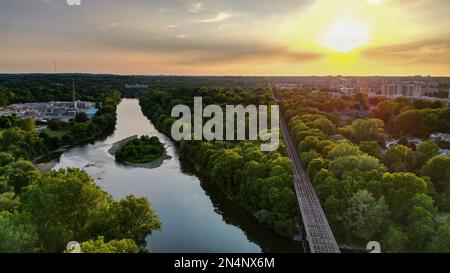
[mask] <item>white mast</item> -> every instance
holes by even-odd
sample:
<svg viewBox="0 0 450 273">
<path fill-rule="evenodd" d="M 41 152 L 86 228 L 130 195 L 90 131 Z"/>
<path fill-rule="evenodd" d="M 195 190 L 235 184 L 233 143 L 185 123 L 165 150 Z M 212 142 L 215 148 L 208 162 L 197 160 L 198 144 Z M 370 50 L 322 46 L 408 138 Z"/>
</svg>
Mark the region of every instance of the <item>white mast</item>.
<svg viewBox="0 0 450 273">
<path fill-rule="evenodd" d="M 77 109 L 76 97 L 75 88 L 75 82 L 73 78 L 73 98 L 74 108 Z"/>
<path fill-rule="evenodd" d="M 450 89 L 449 87 L 448 101 L 448 106 L 450 106 Z"/>
</svg>

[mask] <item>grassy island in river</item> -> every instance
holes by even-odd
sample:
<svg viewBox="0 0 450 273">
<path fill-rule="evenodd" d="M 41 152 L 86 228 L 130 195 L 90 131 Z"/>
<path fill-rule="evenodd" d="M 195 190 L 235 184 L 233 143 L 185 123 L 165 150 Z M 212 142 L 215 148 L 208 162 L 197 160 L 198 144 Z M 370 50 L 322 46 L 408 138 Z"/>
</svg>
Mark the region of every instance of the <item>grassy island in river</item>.
<svg viewBox="0 0 450 273">
<path fill-rule="evenodd" d="M 120 147 L 115 153 L 116 160 L 129 163 L 138 164 L 150 163 L 158 160 L 164 156 L 165 152 L 164 144 L 161 143 L 157 137 L 142 136 L 142 137 L 131 140 L 125 144 Z"/>
</svg>

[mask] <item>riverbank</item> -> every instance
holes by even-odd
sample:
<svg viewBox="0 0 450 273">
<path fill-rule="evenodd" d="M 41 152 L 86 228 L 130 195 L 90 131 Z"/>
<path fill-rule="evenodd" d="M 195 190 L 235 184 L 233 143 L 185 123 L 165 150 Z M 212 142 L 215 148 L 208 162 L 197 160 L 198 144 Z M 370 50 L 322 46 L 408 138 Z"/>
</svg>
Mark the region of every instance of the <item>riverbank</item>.
<svg viewBox="0 0 450 273">
<path fill-rule="evenodd" d="M 154 161 L 146 163 L 133 163 L 125 161 L 123 163 L 126 165 L 133 167 L 151 169 L 156 168 L 160 166 L 161 166 L 164 161 L 164 160 L 171 159 L 171 157 L 165 152 L 161 157 Z"/>
<path fill-rule="evenodd" d="M 130 141 L 138 138 L 137 134 L 132 136 L 128 137 L 117 142 L 113 144 L 111 148 L 107 152 L 114 156 L 117 151 L 124 145 Z"/>
<path fill-rule="evenodd" d="M 59 162 L 56 160 L 45 161 L 44 159 L 53 155 L 60 154 L 66 151 L 71 148 L 87 143 L 94 141 L 108 134 L 108 130 L 114 129 L 117 121 L 115 121 L 109 125 L 104 129 L 100 132 L 94 136 L 82 139 L 75 142 L 69 145 L 62 146 L 55 150 L 50 151 L 35 158 L 30 161 L 36 166 L 39 171 L 43 172 L 47 172 L 54 168 Z M 45 162 L 39 162 L 44 161 Z"/>
<path fill-rule="evenodd" d="M 40 172 L 45 173 L 51 171 L 59 162 L 56 160 L 51 160 L 51 161 L 43 163 L 35 163 L 35 166 Z"/>
</svg>

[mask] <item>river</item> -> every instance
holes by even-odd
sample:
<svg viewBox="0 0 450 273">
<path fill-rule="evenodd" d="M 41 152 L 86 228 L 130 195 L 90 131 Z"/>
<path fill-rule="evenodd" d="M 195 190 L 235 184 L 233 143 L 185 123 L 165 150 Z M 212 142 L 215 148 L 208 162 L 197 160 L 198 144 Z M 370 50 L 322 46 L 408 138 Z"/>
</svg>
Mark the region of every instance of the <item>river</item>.
<svg viewBox="0 0 450 273">
<path fill-rule="evenodd" d="M 300 244 L 279 236 L 271 230 L 258 223 L 253 217 L 223 196 L 220 191 L 204 179 L 200 179 L 190 169 L 189 164 L 180 161 L 172 140 L 156 130 L 151 122 L 142 113 L 137 99 L 123 99 L 118 106 L 118 119 L 114 132 L 108 136 L 85 145 L 76 146 L 62 153 L 58 158 L 58 163 L 53 169 L 72 167 L 84 169 L 88 174 L 92 176 L 99 187 L 111 194 L 114 198 L 119 199 L 131 194 L 141 197 L 147 197 L 163 225 L 162 231 L 157 231 L 147 238 L 148 246 L 152 252 L 174 253 L 179 252 L 242 252 L 247 253 L 270 252 L 298 252 L 302 250 Z M 158 136 L 165 145 L 171 158 L 155 169 L 147 169 L 130 167 L 117 163 L 112 155 L 107 152 L 112 144 L 132 135 L 143 135 Z"/>
</svg>

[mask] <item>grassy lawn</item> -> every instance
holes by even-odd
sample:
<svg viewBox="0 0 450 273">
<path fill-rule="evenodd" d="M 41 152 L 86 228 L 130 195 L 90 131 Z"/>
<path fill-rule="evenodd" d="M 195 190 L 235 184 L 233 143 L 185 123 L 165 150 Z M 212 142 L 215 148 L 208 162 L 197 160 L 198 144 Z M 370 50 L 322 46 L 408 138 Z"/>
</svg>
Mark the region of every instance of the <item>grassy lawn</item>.
<svg viewBox="0 0 450 273">
<path fill-rule="evenodd" d="M 45 132 L 48 136 L 52 137 L 59 138 L 63 137 L 67 132 L 69 130 L 65 129 L 54 131 L 56 130 L 54 130 L 47 129 L 42 131 Z"/>
</svg>

